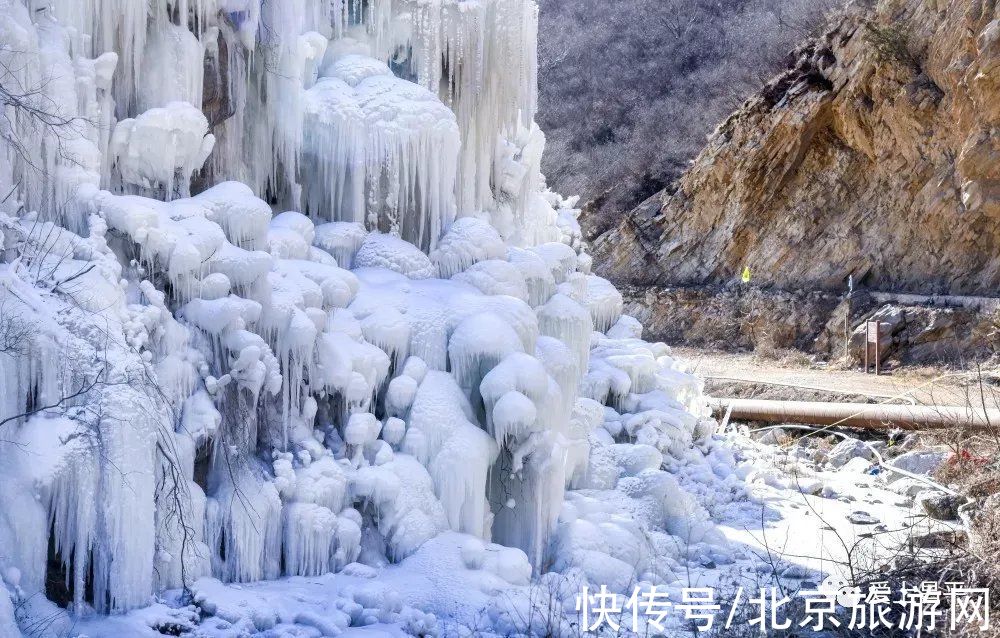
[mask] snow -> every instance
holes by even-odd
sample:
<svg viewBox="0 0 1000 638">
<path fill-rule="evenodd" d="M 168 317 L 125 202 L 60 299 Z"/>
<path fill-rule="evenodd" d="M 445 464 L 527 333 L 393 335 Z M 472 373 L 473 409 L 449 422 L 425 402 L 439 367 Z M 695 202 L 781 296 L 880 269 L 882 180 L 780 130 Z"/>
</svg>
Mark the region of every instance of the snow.
<svg viewBox="0 0 1000 638">
<path fill-rule="evenodd" d="M 748 465 L 715 430 L 700 383 L 663 344 L 648 343 L 611 283 L 593 275 L 573 201 L 546 190 L 539 169 L 544 137 L 534 124 L 537 6 L 529 0 L 376 0 L 367 4 L 322 2 L 58 0 L 32 13 L 21 2 L 0 0 L 1 81 L 36 87 L 58 115 L 83 122 L 61 138 L 8 117 L 24 149 L 0 148 L 0 220 L 0 314 L 31 328 L 16 346 L 0 352 L 0 419 L 10 418 L 0 442 L 0 631 L 12 635 L 52 618 L 50 635 L 147 636 L 176 632 L 198 635 L 505 635 L 573 630 L 574 599 L 584 585 L 677 585 L 691 570 L 741 561 L 735 524 L 747 524 L 748 489 L 800 494 L 778 469 Z M 65 567 L 68 604 L 52 591 L 53 564 Z M 811 469 L 823 485 L 849 486 Z"/>
<path fill-rule="evenodd" d="M 436 275 L 436 269 L 427 256 L 415 246 L 395 236 L 377 233 L 372 233 L 366 237 L 353 259 L 355 268 L 384 268 L 401 274 L 413 279 L 427 279 Z"/>
<path fill-rule="evenodd" d="M 560 542 L 575 564 L 533 580 L 525 553 L 467 535 L 448 532 L 437 534 L 401 562 L 376 568 L 349 563 L 339 573 L 233 586 L 208 578 L 194 584 L 196 603 L 209 615 L 204 621 L 186 620 L 207 635 L 227 635 L 224 631 L 291 631 L 320 626 L 337 626 L 349 635 L 363 627 L 395 636 L 397 622 L 412 628 L 418 617 L 423 631 L 446 636 L 465 627 L 479 627 L 479 635 L 504 635 L 524 628 L 531 611 L 545 613 L 537 601 L 540 597 L 560 612 L 546 619 L 533 635 L 540 635 L 563 614 L 573 621 L 575 600 L 586 582 L 598 582 L 630 592 L 635 565 L 655 565 L 655 571 L 642 572 L 641 589 L 656 584 L 675 598 L 683 586 L 758 587 L 762 570 L 770 570 L 769 560 L 776 561 L 782 585 L 792 591 L 803 588 L 803 577 L 821 580 L 824 573 L 835 573 L 844 548 L 835 536 L 856 539 L 872 526 L 853 525 L 848 519 L 858 503 L 817 496 L 787 497 L 787 493 L 756 482 L 746 483 L 734 476 L 694 479 L 695 469 L 707 467 L 694 464 L 653 491 L 670 497 L 670 489 L 700 485 L 715 495 L 704 499 L 719 524 L 715 529 L 729 540 L 695 541 L 692 537 L 646 537 L 647 543 L 635 544 L 631 535 L 640 532 L 638 521 L 662 515 L 657 507 L 648 508 L 641 489 L 603 501 L 613 493 L 573 493 L 560 519 Z M 910 510 L 897 505 L 878 478 L 842 471 L 829 472 L 801 460 L 800 471 L 816 476 L 863 503 L 886 499 L 881 516 L 888 524 L 900 523 Z M 738 433 L 730 439 L 733 448 L 720 448 L 709 457 L 710 463 L 732 463 L 735 452 L 738 473 L 785 463 L 770 449 Z M 120 621 L 133 628 L 184 617 L 185 607 L 173 610 L 160 606 L 127 615 Z M 682 613 L 676 610 L 667 619 L 668 635 L 686 630 Z M 817 534 L 810 507 L 835 529 Z M 93 623 L 82 623 L 87 635 L 114 636 L 110 629 L 92 631 Z M 671 506 L 680 511 L 691 505 L 682 503 Z M 676 541 L 683 545 L 662 553 Z M 574 635 L 568 624 L 563 635 Z M 416 610 L 434 610 L 433 616 Z"/>
<path fill-rule="evenodd" d="M 11 638 L 20 638 L 21 633 L 15 621 L 13 605 L 8 591 L 4 588 L 0 588 L 0 632 Z M 17 582 L 11 582 L 10 585 L 17 586 Z"/>
<path fill-rule="evenodd" d="M 472 217 L 467 217 L 455 221 L 430 255 L 431 261 L 437 266 L 441 277 L 447 279 L 482 261 L 501 258 L 505 255 L 506 247 L 498 232 L 488 222 Z"/>
</svg>

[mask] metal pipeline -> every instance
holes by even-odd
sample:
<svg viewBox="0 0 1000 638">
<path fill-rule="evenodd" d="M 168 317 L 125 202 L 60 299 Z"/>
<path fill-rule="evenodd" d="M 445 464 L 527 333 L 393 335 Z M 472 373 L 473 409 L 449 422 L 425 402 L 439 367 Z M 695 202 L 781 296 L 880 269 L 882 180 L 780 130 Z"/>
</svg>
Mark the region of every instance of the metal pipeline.
<svg viewBox="0 0 1000 638">
<path fill-rule="evenodd" d="M 736 382 L 755 385 L 767 385 L 800 389 L 843 395 L 864 396 L 870 398 L 883 399 L 887 401 L 903 401 L 916 405 L 916 400 L 905 393 L 892 395 L 865 391 L 859 391 L 793 383 L 750 379 L 743 377 L 732 377 L 707 374 L 703 376 L 707 380 L 715 380 Z"/>
<path fill-rule="evenodd" d="M 833 425 L 866 429 L 890 429 L 895 428 L 907 430 L 957 428 L 977 429 L 1000 428 L 1000 409 L 980 409 L 964 406 L 898 405 L 738 399 L 724 399 L 710 399 L 710 404 L 715 414 L 720 417 L 729 412 L 729 419 L 775 423 L 794 423 L 829 426 Z"/>
</svg>

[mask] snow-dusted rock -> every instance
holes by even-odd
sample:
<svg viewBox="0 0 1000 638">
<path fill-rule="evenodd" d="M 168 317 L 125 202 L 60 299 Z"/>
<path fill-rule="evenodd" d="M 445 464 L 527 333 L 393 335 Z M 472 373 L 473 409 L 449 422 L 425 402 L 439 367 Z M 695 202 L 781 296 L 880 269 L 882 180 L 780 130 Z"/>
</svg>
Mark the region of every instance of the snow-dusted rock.
<svg viewBox="0 0 1000 638">
<path fill-rule="evenodd" d="M 911 473 L 922 475 L 929 475 L 936 471 L 939 466 L 945 461 L 949 453 L 941 450 L 914 450 L 900 455 L 891 460 L 890 465 Z M 890 480 L 900 477 L 897 475 L 891 475 Z"/>
<path fill-rule="evenodd" d="M 867 461 L 873 458 L 874 454 L 867 444 L 857 439 L 844 439 L 826 454 L 827 463 L 834 468 L 841 468 L 852 459 L 859 458 Z"/>
</svg>

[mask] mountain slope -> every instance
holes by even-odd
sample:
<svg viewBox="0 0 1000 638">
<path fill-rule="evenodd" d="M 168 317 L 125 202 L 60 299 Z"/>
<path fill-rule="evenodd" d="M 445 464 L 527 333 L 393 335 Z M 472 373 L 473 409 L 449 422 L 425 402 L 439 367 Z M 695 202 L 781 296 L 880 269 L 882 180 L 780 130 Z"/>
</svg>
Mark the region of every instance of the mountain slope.
<svg viewBox="0 0 1000 638">
<path fill-rule="evenodd" d="M 726 283 L 738 277 L 745 265 L 751 267 L 755 283 L 791 288 L 842 289 L 851 274 L 857 284 L 908 291 L 989 294 L 1000 284 L 1000 32 L 1000 8 L 994 0 L 962 2 L 909 0 L 880 3 L 870 11 L 854 6 L 824 36 L 804 44 L 789 56 L 788 68 L 720 125 L 692 166 L 675 185 L 648 200 L 593 242 L 598 271 L 618 282 L 642 285 Z"/>
<path fill-rule="evenodd" d="M 825 14 L 843 4 L 843 0 L 619 0 L 612 5 L 588 0 L 541 0 L 539 30 L 539 123 L 549 143 L 541 167 L 554 189 L 579 194 L 585 206 L 584 231 L 596 235 L 611 226 L 626 212 L 676 179 L 695 157 L 716 124 L 781 68 L 784 55 L 803 38 L 820 31 Z"/>
</svg>

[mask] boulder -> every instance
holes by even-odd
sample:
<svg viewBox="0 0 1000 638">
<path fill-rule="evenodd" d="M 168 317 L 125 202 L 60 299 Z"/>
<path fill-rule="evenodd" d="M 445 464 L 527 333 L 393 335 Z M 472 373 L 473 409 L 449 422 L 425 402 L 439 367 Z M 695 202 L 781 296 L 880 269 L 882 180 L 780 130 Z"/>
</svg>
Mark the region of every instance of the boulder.
<svg viewBox="0 0 1000 638">
<path fill-rule="evenodd" d="M 929 549 L 948 549 L 965 547 L 968 543 L 968 536 L 963 530 L 941 530 L 914 537 L 910 540 L 911 544 L 914 548 Z"/>
<path fill-rule="evenodd" d="M 960 495 L 954 495 L 935 492 L 920 498 L 919 503 L 926 514 L 931 518 L 943 521 L 958 520 L 958 510 L 960 506 L 966 503 L 968 499 Z"/>
<path fill-rule="evenodd" d="M 855 525 L 876 525 L 881 521 L 866 511 L 853 511 L 848 517 L 848 520 Z"/>
<path fill-rule="evenodd" d="M 889 354 L 894 351 L 897 344 L 894 337 L 902 331 L 906 324 L 906 312 L 903 308 L 887 304 L 883 306 L 854 329 L 850 341 L 850 350 L 852 358 L 856 361 L 863 362 L 867 337 L 867 322 L 879 321 L 879 361 L 884 361 Z"/>
<path fill-rule="evenodd" d="M 851 460 L 855 458 L 860 458 L 867 461 L 873 458 L 874 454 L 867 444 L 857 439 L 846 439 L 837 444 L 826 456 L 827 464 L 834 468 L 841 468 Z"/>
<path fill-rule="evenodd" d="M 892 461 L 891 465 L 897 468 L 914 474 L 923 475 L 929 475 L 934 473 L 947 458 L 949 453 L 941 450 L 926 450 L 916 450 L 907 452 L 898 456 Z M 896 479 L 889 477 L 890 482 Z M 900 475 L 892 475 L 897 477 Z"/>
</svg>

